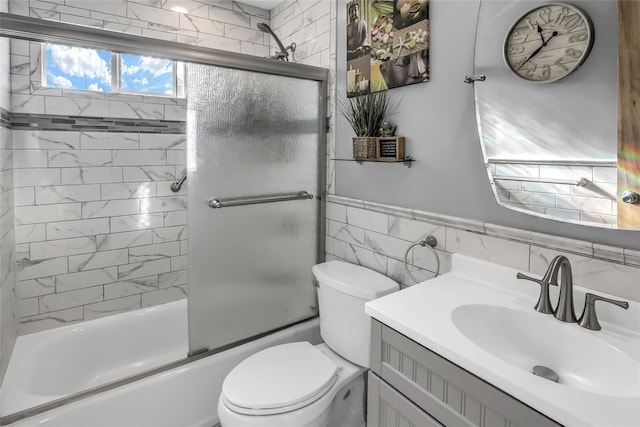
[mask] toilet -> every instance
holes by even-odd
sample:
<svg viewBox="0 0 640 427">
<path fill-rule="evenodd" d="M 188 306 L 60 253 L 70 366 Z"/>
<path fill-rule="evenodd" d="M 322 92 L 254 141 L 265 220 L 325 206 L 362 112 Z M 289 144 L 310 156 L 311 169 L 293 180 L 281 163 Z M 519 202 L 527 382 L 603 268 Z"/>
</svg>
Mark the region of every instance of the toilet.
<svg viewBox="0 0 640 427">
<path fill-rule="evenodd" d="M 364 427 L 364 397 L 366 392 L 363 373 L 369 368 L 370 318 L 363 310 L 366 302 L 398 290 L 398 284 L 385 276 L 363 267 L 340 261 L 330 261 L 312 266 L 312 271 L 318 283 L 318 293 L 321 335 L 324 343 L 314 346 L 308 342 L 296 342 L 279 345 L 258 352 L 238 364 L 225 378 L 218 404 L 218 414 L 223 427 L 247 426 L 276 427 L 325 427 Z"/>
</svg>

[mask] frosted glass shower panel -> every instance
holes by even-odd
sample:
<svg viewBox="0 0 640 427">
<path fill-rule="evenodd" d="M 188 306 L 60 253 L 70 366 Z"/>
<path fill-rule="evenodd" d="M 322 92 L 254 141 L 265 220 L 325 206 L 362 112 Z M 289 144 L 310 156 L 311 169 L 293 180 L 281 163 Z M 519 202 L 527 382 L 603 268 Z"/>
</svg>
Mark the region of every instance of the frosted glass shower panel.
<svg viewBox="0 0 640 427">
<path fill-rule="evenodd" d="M 188 65 L 188 84 L 187 155 L 189 215 L 189 333 L 190 351 L 219 348 L 315 315 L 317 311 L 315 292 L 312 283 L 311 268 L 318 260 L 319 203 L 317 197 L 319 186 L 319 155 L 325 151 L 321 141 L 321 82 L 201 65 Z M 214 209 L 207 205 L 211 199 L 226 200 L 302 192 L 314 195 L 314 199 L 307 199 L 227 207 Z"/>
</svg>

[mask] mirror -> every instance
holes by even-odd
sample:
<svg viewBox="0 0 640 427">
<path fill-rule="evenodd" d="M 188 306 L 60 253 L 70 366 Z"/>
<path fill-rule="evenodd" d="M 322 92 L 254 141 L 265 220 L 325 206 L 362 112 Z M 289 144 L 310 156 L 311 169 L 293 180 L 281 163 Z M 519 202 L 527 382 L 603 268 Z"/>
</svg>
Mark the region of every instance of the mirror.
<svg viewBox="0 0 640 427">
<path fill-rule="evenodd" d="M 632 88 L 620 89 L 630 77 L 622 77 L 626 65 L 618 66 L 619 37 L 621 41 L 621 57 L 632 57 L 622 51 L 637 46 L 638 40 L 626 45 L 612 28 L 626 28 L 625 18 L 618 25 L 618 3 L 606 0 L 598 1 L 581 0 L 571 2 L 588 16 L 593 24 L 595 39 L 589 55 L 575 72 L 553 82 L 545 83 L 545 59 L 552 67 L 561 67 L 571 60 L 567 55 L 575 52 L 570 41 L 586 35 L 586 22 L 571 28 L 571 14 L 563 15 L 565 9 L 547 1 L 481 2 L 477 27 L 474 75 L 486 75 L 486 80 L 474 82 L 477 122 L 484 160 L 497 203 L 504 207 L 544 218 L 598 227 L 640 229 L 640 203 L 633 204 L 620 202 L 622 191 L 640 192 L 639 132 L 632 124 L 638 120 L 632 95 L 627 102 L 630 107 L 623 105 L 625 94 L 634 93 Z M 520 32 L 511 32 L 511 37 L 530 37 L 516 47 L 522 50 L 522 65 L 534 74 L 533 81 L 522 78 L 507 66 L 504 57 L 507 37 L 515 23 L 531 11 L 544 5 L 528 22 L 532 25 Z M 620 138 L 626 142 L 619 157 L 619 128 L 626 128 L 628 135 Z"/>
</svg>

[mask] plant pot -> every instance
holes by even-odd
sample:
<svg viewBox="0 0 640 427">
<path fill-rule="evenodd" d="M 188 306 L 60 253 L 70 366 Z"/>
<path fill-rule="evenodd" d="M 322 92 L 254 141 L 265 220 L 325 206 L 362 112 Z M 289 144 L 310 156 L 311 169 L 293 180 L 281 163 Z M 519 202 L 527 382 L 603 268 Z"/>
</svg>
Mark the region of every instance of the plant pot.
<svg viewBox="0 0 640 427">
<path fill-rule="evenodd" d="M 357 160 L 372 159 L 376 159 L 376 145 L 377 137 L 353 137 L 353 158 Z"/>
</svg>

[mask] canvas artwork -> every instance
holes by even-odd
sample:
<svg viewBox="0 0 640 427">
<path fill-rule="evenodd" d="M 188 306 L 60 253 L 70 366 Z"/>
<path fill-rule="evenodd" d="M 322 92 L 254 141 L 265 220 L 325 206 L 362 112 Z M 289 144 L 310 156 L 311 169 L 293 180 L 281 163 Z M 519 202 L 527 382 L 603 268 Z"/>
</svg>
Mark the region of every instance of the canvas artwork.
<svg viewBox="0 0 640 427">
<path fill-rule="evenodd" d="M 368 90 L 376 92 L 417 83 L 429 81 L 429 23 L 428 0 L 352 0 L 347 6 L 347 93 L 349 97 Z"/>
</svg>

